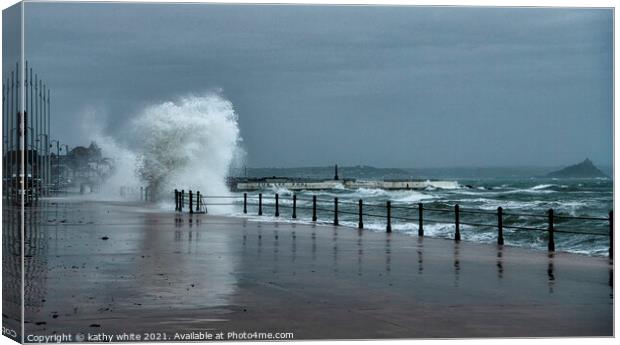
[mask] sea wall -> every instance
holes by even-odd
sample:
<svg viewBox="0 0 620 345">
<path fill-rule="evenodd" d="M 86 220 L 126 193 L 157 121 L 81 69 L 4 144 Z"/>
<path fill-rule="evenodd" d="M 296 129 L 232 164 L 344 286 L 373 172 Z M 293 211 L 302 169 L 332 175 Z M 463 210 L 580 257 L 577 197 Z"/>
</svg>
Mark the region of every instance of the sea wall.
<svg viewBox="0 0 620 345">
<path fill-rule="evenodd" d="M 416 181 L 412 180 L 398 181 L 374 181 L 370 180 L 366 181 L 360 180 L 361 181 L 349 180 L 344 181 L 338 180 L 310 181 L 284 181 L 280 179 L 276 181 L 237 182 L 236 189 L 242 191 L 246 191 L 273 188 L 285 188 L 291 190 L 315 190 L 338 189 L 346 188 L 350 189 L 367 188 L 392 190 L 411 189 L 421 189 L 432 188 L 451 189 L 458 188 L 458 183 L 455 181 Z"/>
</svg>

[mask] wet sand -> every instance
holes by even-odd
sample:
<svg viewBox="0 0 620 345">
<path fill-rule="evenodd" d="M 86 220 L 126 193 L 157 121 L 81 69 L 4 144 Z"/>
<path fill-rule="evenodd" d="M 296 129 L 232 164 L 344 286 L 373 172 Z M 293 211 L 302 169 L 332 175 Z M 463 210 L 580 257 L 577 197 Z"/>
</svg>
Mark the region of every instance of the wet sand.
<svg viewBox="0 0 620 345">
<path fill-rule="evenodd" d="M 549 256 L 546 252 L 429 238 L 422 238 L 340 227 L 283 223 L 258 223 L 246 219 L 203 215 L 175 214 L 139 204 L 103 202 L 75 202 L 60 199 L 28 212 L 29 232 L 26 239 L 26 335 L 165 332 L 169 341 L 176 334 L 197 331 L 294 332 L 295 339 L 481 337 L 612 336 L 613 310 L 612 266 L 607 258 L 561 253 Z"/>
</svg>

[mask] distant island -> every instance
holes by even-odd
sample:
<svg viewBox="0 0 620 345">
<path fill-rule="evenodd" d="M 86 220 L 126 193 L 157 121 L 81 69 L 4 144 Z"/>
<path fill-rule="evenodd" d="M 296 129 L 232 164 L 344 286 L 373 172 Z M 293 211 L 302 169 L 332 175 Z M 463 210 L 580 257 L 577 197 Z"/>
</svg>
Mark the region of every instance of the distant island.
<svg viewBox="0 0 620 345">
<path fill-rule="evenodd" d="M 560 170 L 552 172 L 546 175 L 546 177 L 557 178 L 588 178 L 609 177 L 596 167 L 587 157 L 584 161 L 578 164 L 569 166 Z"/>
</svg>

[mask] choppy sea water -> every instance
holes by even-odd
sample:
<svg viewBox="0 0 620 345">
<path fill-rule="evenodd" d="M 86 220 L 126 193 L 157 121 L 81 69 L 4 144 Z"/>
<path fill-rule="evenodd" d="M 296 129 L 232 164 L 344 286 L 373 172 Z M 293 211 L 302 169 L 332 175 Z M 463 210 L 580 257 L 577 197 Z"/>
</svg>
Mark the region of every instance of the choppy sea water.
<svg viewBox="0 0 620 345">
<path fill-rule="evenodd" d="M 460 206 L 461 240 L 483 243 L 497 243 L 497 207 L 502 206 L 504 214 L 503 219 L 505 244 L 542 250 L 547 250 L 548 231 L 510 229 L 509 226 L 548 229 L 547 211 L 552 208 L 557 217 L 554 221 L 556 250 L 599 256 L 607 255 L 609 248 L 609 228 L 608 215 L 613 207 L 613 181 L 609 179 L 488 178 L 484 179 L 456 179 L 461 187 L 453 189 L 402 190 L 390 191 L 379 189 L 343 189 L 319 191 L 297 191 L 297 222 L 311 222 L 312 195 L 317 195 L 317 222 L 331 224 L 334 217 L 334 197 L 339 199 L 339 222 L 342 226 L 354 228 L 358 227 L 358 200 L 362 199 L 364 203 L 364 213 L 370 214 L 363 217 L 364 228 L 376 231 L 386 231 L 386 200 L 392 201 L 392 231 L 418 236 L 418 203 L 424 203 L 424 236 L 444 238 L 455 238 L 454 212 L 431 211 L 430 209 L 453 210 L 456 203 Z M 275 193 L 279 194 L 280 216 L 278 221 L 292 221 L 292 191 L 279 188 L 263 191 L 263 216 L 257 217 L 257 192 L 249 192 L 248 216 L 258 220 L 273 221 L 275 217 Z M 238 198 L 234 202 L 232 213 L 238 215 L 242 214 L 242 193 L 234 193 Z M 606 220 L 562 218 L 568 216 L 573 217 L 602 218 Z M 465 224 L 488 224 L 488 226 L 474 226 Z M 466 211 L 476 211 L 481 213 L 470 213 Z M 580 233 L 595 233 L 600 235 L 584 234 Z M 566 234 L 559 231 L 571 231 Z"/>
</svg>

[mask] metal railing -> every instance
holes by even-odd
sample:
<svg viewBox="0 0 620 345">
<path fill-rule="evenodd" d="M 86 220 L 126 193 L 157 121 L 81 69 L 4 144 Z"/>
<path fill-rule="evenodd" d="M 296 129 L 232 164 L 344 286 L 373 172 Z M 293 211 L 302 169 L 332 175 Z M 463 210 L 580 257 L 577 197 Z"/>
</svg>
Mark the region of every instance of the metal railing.
<svg viewBox="0 0 620 345">
<path fill-rule="evenodd" d="M 613 211 L 609 211 L 608 217 L 575 216 L 557 215 L 552 208 L 545 214 L 514 212 L 505 212 L 501 206 L 495 211 L 462 208 L 457 204 L 449 208 L 439 208 L 427 207 L 422 203 L 407 205 L 402 204 L 394 205 L 389 200 L 384 203 L 365 203 L 361 198 L 357 202 L 348 200 L 343 201 L 335 197 L 331 200 L 319 199 L 314 195 L 310 198 L 299 197 L 295 194 L 288 198 L 284 198 L 277 193 L 270 196 L 274 201 L 274 205 L 265 205 L 263 193 L 259 193 L 255 196 L 250 196 L 246 193 L 241 196 L 205 196 L 198 192 L 194 193 L 175 190 L 175 210 L 182 213 L 185 209 L 185 205 L 189 205 L 189 213 L 201 212 L 207 213 L 207 206 L 240 205 L 233 200 L 243 199 L 243 213 L 248 214 L 248 206 L 257 206 L 257 216 L 262 216 L 264 207 L 274 207 L 274 217 L 281 217 L 280 207 L 291 209 L 291 219 L 297 219 L 297 209 L 312 210 L 311 218 L 314 223 L 318 220 L 317 211 L 333 213 L 333 225 L 339 226 L 339 214 L 357 215 L 358 229 L 364 229 L 364 217 L 371 217 L 384 218 L 386 222 L 386 232 L 392 232 L 392 219 L 418 223 L 418 236 L 424 236 L 424 223 L 454 224 L 454 241 L 461 241 L 461 225 L 476 227 L 497 228 L 497 245 L 504 245 L 504 229 L 523 231 L 538 231 L 547 233 L 547 247 L 550 252 L 555 251 L 555 233 L 577 234 L 609 237 L 609 257 L 613 259 Z M 585 221 L 604 222 L 608 228 L 608 232 L 598 232 L 574 231 L 568 228 L 557 228 L 558 223 L 566 223 L 573 221 Z M 546 222 L 546 228 L 523 225 L 505 223 L 512 218 L 527 218 L 538 218 Z M 469 214 L 494 218 L 497 222 L 492 224 L 461 220 L 461 216 Z M 427 213 L 434 214 L 452 214 L 452 220 L 426 218 Z M 399 210 L 417 211 L 417 218 L 400 215 L 394 215 L 393 211 Z M 339 205 L 346 205 L 350 208 L 357 206 L 357 212 L 339 209 Z M 323 204 L 334 203 L 332 208 L 316 207 L 319 202 Z M 297 205 L 297 201 L 312 202 L 311 207 Z M 290 204 L 281 204 L 280 200 L 290 200 Z M 385 213 L 378 214 L 376 210 L 380 210 Z M 372 213 L 363 210 L 370 209 Z M 209 202 L 215 199 L 217 202 Z"/>
<path fill-rule="evenodd" d="M 175 211 L 183 212 L 187 204 L 187 209 L 190 214 L 197 213 L 207 213 L 207 205 L 204 201 L 204 196 L 201 195 L 199 190 L 194 193 L 190 190 L 186 194 L 184 190 L 179 191 L 175 189 Z"/>
<path fill-rule="evenodd" d="M 50 90 L 32 67 L 26 60 L 25 67 L 16 62 L 14 70 L 10 71 L 10 80 L 6 69 L 7 77 L 2 86 L 2 106 L 3 118 L 2 123 L 3 197 L 18 203 L 24 202 L 24 205 L 34 205 L 40 196 L 50 194 L 49 188 L 53 183 L 51 167 L 52 163 L 50 128 Z"/>
</svg>

